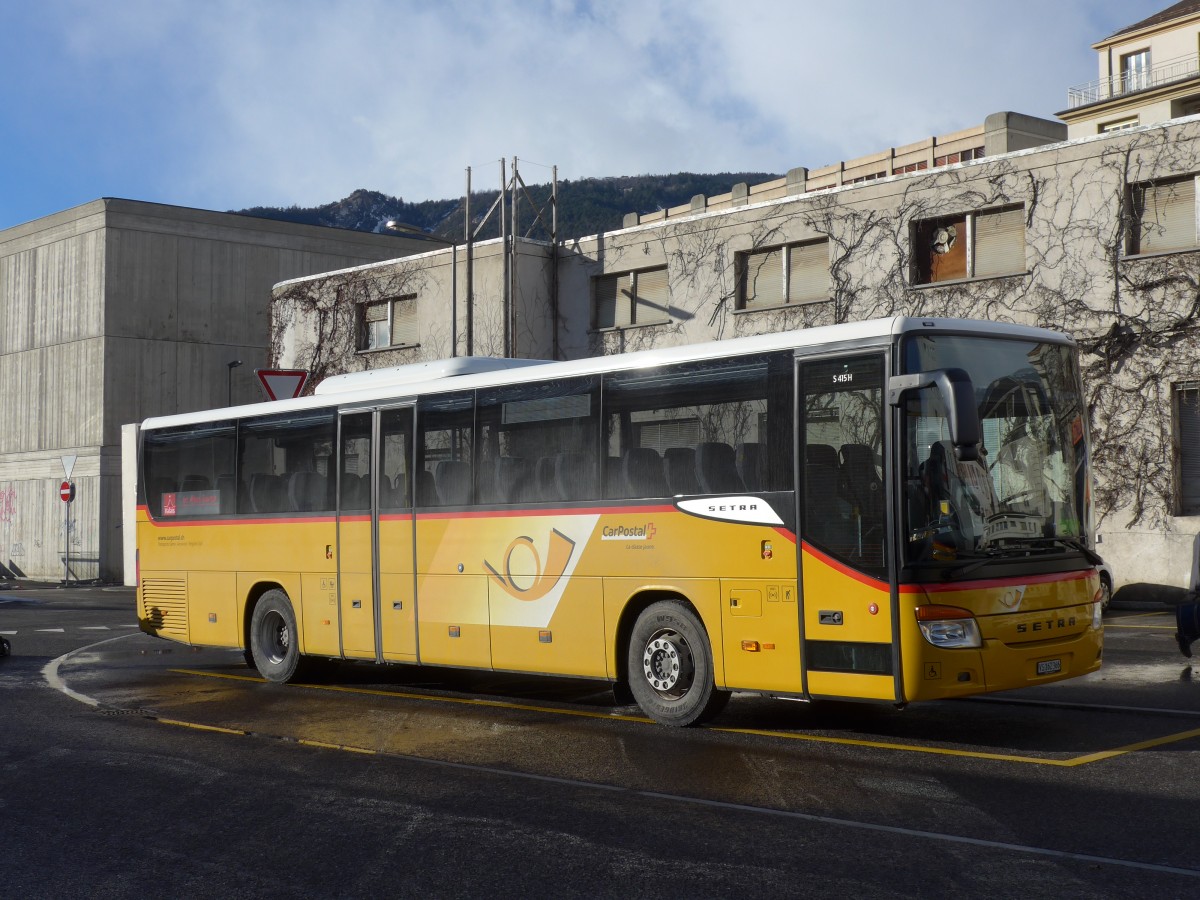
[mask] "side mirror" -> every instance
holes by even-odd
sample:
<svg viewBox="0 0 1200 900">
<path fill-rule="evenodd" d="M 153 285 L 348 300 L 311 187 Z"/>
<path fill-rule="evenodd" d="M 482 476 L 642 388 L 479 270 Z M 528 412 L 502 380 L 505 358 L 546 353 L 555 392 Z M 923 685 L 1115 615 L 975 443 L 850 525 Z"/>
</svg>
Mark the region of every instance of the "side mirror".
<svg viewBox="0 0 1200 900">
<path fill-rule="evenodd" d="M 950 439 L 955 449 L 955 456 L 962 461 L 970 461 L 979 459 L 979 445 L 981 438 L 981 428 L 974 393 L 974 387 L 968 374 L 960 368 L 946 368 L 916 374 L 893 376 L 888 380 L 888 403 L 894 407 L 899 407 L 910 393 L 929 387 L 936 387 L 947 411 Z"/>
</svg>

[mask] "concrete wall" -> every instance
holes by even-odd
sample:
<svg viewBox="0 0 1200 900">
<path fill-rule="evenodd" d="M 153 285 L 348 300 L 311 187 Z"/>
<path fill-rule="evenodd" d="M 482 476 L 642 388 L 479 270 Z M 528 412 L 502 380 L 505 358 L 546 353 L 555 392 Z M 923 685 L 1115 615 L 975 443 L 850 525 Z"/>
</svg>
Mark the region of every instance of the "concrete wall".
<svg viewBox="0 0 1200 900">
<path fill-rule="evenodd" d="M 510 355 L 527 358 L 551 358 L 554 352 L 551 247 L 541 242 L 518 241 L 516 259 L 516 285 L 509 342 L 505 344 L 505 270 L 503 248 L 499 239 L 475 244 L 473 251 L 473 305 L 468 309 L 466 247 L 449 248 L 396 260 L 276 284 L 272 297 L 272 366 L 305 368 L 314 373 L 314 384 L 327 375 L 447 358 L 458 355 L 503 357 L 507 346 Z M 410 295 L 416 305 L 421 337 L 418 345 L 367 350 L 359 349 L 362 304 Z"/>
</svg>

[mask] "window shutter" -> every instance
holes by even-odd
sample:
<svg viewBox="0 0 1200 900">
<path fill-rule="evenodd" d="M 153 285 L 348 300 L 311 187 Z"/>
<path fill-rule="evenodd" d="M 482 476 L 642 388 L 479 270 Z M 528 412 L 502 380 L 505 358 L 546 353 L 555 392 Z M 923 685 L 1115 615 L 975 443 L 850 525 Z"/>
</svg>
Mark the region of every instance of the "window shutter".
<svg viewBox="0 0 1200 900">
<path fill-rule="evenodd" d="M 980 278 L 1023 273 L 1027 271 L 1025 252 L 1025 223 L 1023 207 L 977 214 L 975 226 L 975 277 Z"/>
<path fill-rule="evenodd" d="M 1141 208 L 1138 212 L 1138 253 L 1152 253 L 1191 248 L 1197 245 L 1195 195 L 1195 178 L 1189 178 L 1181 181 L 1146 185 L 1141 188 Z"/>
<path fill-rule="evenodd" d="M 414 345 L 419 343 L 419 326 L 417 314 L 416 297 L 394 300 L 393 315 L 392 343 L 402 345 Z"/>
<path fill-rule="evenodd" d="M 831 283 L 828 242 L 824 240 L 816 242 L 790 247 L 788 298 L 790 303 L 802 303 L 827 300 L 831 293 Z"/>
<path fill-rule="evenodd" d="M 630 302 L 631 276 L 627 274 L 602 276 L 595 279 L 595 328 L 608 328 L 630 324 Z"/>
<path fill-rule="evenodd" d="M 746 256 L 746 293 L 745 304 L 746 308 L 777 305 L 784 302 L 783 263 L 783 249 L 777 248 L 772 250 L 749 253 Z"/>
<path fill-rule="evenodd" d="M 1177 395 L 1178 409 L 1178 436 L 1180 451 L 1180 471 L 1179 476 L 1181 504 L 1181 515 L 1192 515 L 1200 513 L 1200 387 L 1180 388 Z"/>
<path fill-rule="evenodd" d="M 634 323 L 643 324 L 670 320 L 667 270 L 663 268 L 636 273 L 636 295 L 634 299 Z"/>
<path fill-rule="evenodd" d="M 364 349 L 377 349 L 387 346 L 390 342 L 388 324 L 388 311 L 389 303 L 384 301 L 367 304 L 363 307 L 364 335 Z"/>
</svg>

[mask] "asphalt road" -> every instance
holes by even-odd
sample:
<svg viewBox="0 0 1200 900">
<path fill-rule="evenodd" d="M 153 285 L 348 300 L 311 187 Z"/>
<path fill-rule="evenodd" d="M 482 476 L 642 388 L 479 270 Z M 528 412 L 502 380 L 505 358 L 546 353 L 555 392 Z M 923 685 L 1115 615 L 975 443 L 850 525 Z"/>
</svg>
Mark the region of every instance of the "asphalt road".
<svg viewBox="0 0 1200 900">
<path fill-rule="evenodd" d="M 1167 611 L 1113 609 L 1106 617 L 1106 668 L 1084 679 L 990 699 L 919 705 L 902 711 L 868 704 L 800 704 L 737 696 L 710 728 L 678 731 L 651 724 L 596 683 L 365 666 L 334 666 L 311 686 L 266 685 L 231 652 L 196 651 L 138 634 L 128 589 L 0 590 L 0 630 L 13 644 L 14 655 L 0 662 L 0 879 L 5 895 L 22 897 L 575 896 L 812 896 L 1200 897 L 1196 812 L 1200 789 L 1200 684 L 1175 648 Z"/>
</svg>

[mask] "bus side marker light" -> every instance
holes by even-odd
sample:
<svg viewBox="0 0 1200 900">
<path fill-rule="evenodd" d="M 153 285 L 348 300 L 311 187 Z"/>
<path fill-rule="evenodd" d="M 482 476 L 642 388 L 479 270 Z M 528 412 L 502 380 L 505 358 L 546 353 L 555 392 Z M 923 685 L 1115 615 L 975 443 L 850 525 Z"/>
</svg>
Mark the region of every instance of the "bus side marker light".
<svg viewBox="0 0 1200 900">
<path fill-rule="evenodd" d="M 322 625 L 327 626 L 331 625 L 331 620 L 327 619 L 326 620 L 322 620 Z"/>
<path fill-rule="evenodd" d="M 916 615 L 919 627 L 924 637 L 930 644 L 941 648 L 952 649 L 980 648 L 982 644 L 979 628 L 971 612 L 961 608 L 933 605 L 916 607 Z"/>
<path fill-rule="evenodd" d="M 454 638 L 460 637 L 461 631 L 460 626 L 454 625 L 450 625 L 448 628 L 448 633 L 449 637 Z"/>
<path fill-rule="evenodd" d="M 760 645 L 758 641 L 752 640 L 743 640 L 741 643 L 741 650 L 749 652 L 760 652 Z"/>
<path fill-rule="evenodd" d="M 777 646 L 773 643 L 763 643 L 761 646 L 764 651 L 771 650 L 775 650 Z"/>
<path fill-rule="evenodd" d="M 538 639 L 540 643 L 552 643 L 552 632 L 549 630 L 540 630 L 538 633 Z"/>
</svg>

